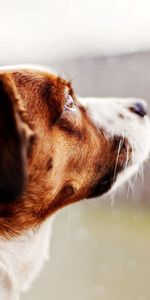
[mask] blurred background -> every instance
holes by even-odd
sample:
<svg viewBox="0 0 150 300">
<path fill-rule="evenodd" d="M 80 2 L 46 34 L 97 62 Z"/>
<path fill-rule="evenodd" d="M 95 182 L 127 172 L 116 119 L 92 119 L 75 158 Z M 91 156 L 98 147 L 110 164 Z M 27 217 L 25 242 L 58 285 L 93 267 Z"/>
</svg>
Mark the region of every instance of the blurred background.
<svg viewBox="0 0 150 300">
<path fill-rule="evenodd" d="M 29 63 L 49 66 L 72 81 L 77 94 L 84 96 L 144 97 L 150 104 L 150 0 L 144 0 L 28 0 L 24 1 L 16 0 L 0 0 L 0 65 Z M 59 212 L 54 224 L 50 258 L 38 279 L 27 294 L 22 295 L 21 300 L 52 300 L 85 300 L 101 299 L 106 300 L 150 300 L 150 265 L 149 261 L 150 245 L 150 186 L 149 182 L 150 172 L 149 160 L 136 176 L 115 194 L 106 196 L 100 199 L 81 202 L 66 208 Z"/>
</svg>

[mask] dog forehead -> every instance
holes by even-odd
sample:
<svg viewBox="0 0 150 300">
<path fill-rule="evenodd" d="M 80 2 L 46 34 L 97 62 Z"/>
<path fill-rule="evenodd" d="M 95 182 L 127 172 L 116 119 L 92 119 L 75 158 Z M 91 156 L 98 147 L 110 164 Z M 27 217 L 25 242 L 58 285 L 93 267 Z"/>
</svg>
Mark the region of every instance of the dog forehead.
<svg viewBox="0 0 150 300">
<path fill-rule="evenodd" d="M 25 87 L 25 83 L 28 84 L 29 82 L 30 88 L 31 88 L 36 85 L 38 89 L 39 88 L 45 87 L 44 88 L 54 85 L 59 88 L 60 88 L 60 84 L 65 87 L 65 86 L 70 88 L 69 83 L 64 79 L 60 77 L 51 69 L 47 67 L 42 67 L 38 65 L 34 65 L 28 64 L 30 65 L 20 65 L 0 66 L 0 74 L 11 74 L 15 75 L 13 79 L 16 81 L 16 78 L 21 87 L 21 82 L 22 84 L 22 89 L 26 90 L 27 86 L 27 84 Z M 29 88 L 28 91 L 30 93 L 30 89 Z M 33 92 L 34 90 L 31 89 Z"/>
<path fill-rule="evenodd" d="M 46 66 L 42 66 L 33 64 L 19 64 L 15 65 L 1 66 L 0 67 L 0 72 L 4 72 L 5 71 L 7 72 L 12 71 L 10 72 L 22 70 L 38 72 L 43 72 L 56 75 L 57 77 L 57 73 L 53 70 Z"/>
</svg>

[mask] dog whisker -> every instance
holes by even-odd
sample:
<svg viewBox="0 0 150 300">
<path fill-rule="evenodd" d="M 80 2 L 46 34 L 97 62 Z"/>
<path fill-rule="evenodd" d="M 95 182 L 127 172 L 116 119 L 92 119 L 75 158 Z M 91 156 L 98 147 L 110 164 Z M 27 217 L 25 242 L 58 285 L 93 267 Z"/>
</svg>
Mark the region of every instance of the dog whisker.
<svg viewBox="0 0 150 300">
<path fill-rule="evenodd" d="M 115 195 L 116 195 L 115 191 L 112 191 L 110 194 L 110 206 L 113 207 L 115 203 Z"/>
<path fill-rule="evenodd" d="M 114 171 L 113 180 L 113 184 L 115 181 L 117 168 L 119 157 L 119 153 L 120 155 L 121 148 L 123 144 L 123 141 L 125 140 L 121 139 L 120 139 L 118 147 L 117 155 L 116 160 Z"/>
<path fill-rule="evenodd" d="M 129 197 L 130 185 L 129 180 L 128 183 L 126 194 L 126 199 L 127 201 Z"/>
<path fill-rule="evenodd" d="M 143 165 L 141 165 L 140 167 L 140 171 L 139 169 L 141 176 L 141 184 L 143 187 L 144 181 L 144 172 Z"/>
<path fill-rule="evenodd" d="M 61 68 L 59 74 L 60 77 L 64 77 L 64 74 L 66 74 L 66 69 L 70 64 L 72 61 L 71 55 L 69 54 L 64 61 L 64 63 L 63 63 Z"/>
<path fill-rule="evenodd" d="M 71 83 L 75 80 L 81 76 L 83 76 L 92 72 L 92 71 L 96 71 L 97 70 L 98 72 L 98 68 L 91 68 L 91 69 L 77 73 L 74 77 L 72 77 L 70 81 Z"/>
<path fill-rule="evenodd" d="M 128 166 L 129 158 L 129 146 L 127 145 L 126 151 L 127 149 L 126 154 L 126 160 L 124 172 L 125 172 Z"/>
</svg>

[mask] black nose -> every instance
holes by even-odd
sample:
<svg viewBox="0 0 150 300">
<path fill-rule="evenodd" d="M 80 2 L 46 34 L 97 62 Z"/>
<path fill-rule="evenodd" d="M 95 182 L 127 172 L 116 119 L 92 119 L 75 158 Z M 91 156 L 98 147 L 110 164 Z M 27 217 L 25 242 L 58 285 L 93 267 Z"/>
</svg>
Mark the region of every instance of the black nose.
<svg viewBox="0 0 150 300">
<path fill-rule="evenodd" d="M 136 102 L 131 108 L 130 106 L 130 110 L 141 117 L 143 117 L 147 114 L 147 110 L 145 105 L 143 104 L 145 103 L 140 102 Z"/>
</svg>

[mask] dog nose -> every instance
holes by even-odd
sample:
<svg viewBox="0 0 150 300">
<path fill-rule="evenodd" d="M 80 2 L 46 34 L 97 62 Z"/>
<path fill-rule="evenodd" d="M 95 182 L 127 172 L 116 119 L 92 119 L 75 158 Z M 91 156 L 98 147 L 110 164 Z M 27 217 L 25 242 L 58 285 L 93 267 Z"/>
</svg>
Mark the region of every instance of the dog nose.
<svg viewBox="0 0 150 300">
<path fill-rule="evenodd" d="M 136 101 L 130 109 L 132 112 L 140 116 L 140 117 L 144 117 L 147 113 L 146 105 L 144 105 L 144 103 L 139 101 L 137 103 Z"/>
</svg>

